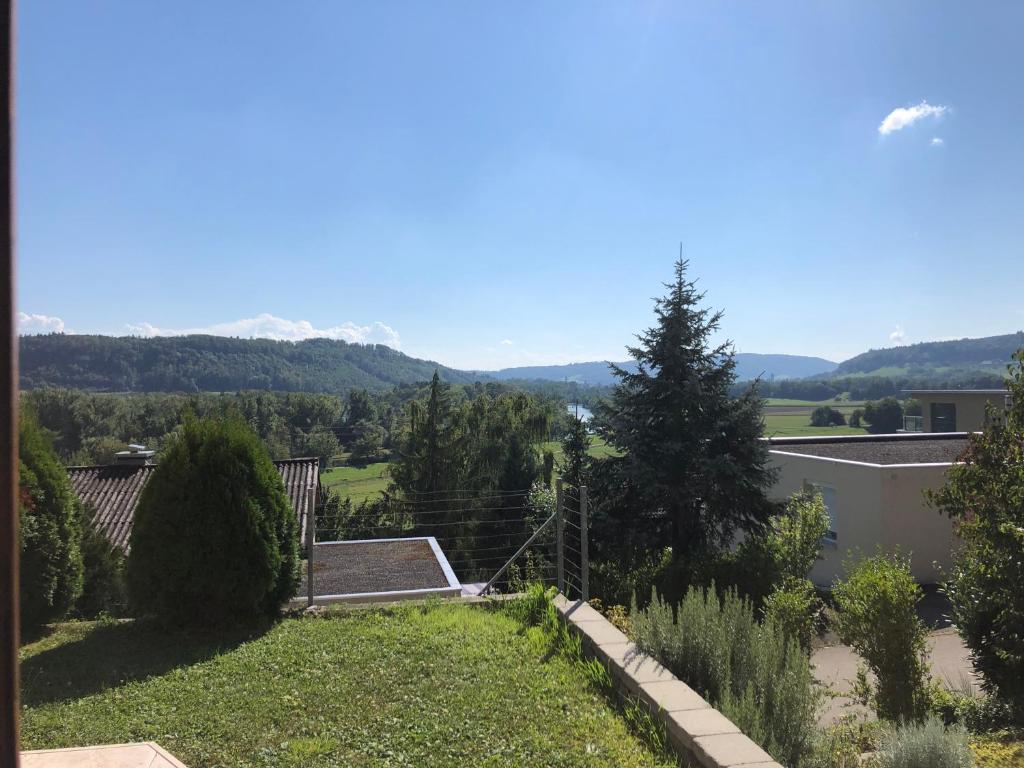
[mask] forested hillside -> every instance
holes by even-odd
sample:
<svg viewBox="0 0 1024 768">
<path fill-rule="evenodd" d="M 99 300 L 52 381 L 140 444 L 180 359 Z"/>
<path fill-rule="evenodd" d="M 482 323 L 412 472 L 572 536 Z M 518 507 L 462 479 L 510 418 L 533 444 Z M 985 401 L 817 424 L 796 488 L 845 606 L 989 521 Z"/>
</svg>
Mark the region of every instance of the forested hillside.
<svg viewBox="0 0 1024 768">
<path fill-rule="evenodd" d="M 736 376 L 739 381 L 757 378 L 799 378 L 828 373 L 836 369 L 836 363 L 822 358 L 797 355 L 749 353 L 736 353 L 734 357 L 736 364 Z M 597 361 L 560 365 L 509 368 L 485 373 L 501 380 L 517 379 L 522 380 L 534 379 L 575 382 L 590 386 L 611 386 L 616 382 L 607 362 Z M 635 362 L 629 361 L 616 364 L 630 371 L 635 370 Z"/>
<path fill-rule="evenodd" d="M 842 362 L 833 375 L 840 376 L 855 374 L 868 374 L 920 376 L 947 373 L 953 371 L 990 371 L 1004 374 L 1014 352 L 1024 346 L 1024 331 L 1016 333 L 982 338 L 920 343 L 868 351 Z"/>
<path fill-rule="evenodd" d="M 140 392 L 215 392 L 248 389 L 315 392 L 344 392 L 356 387 L 379 391 L 394 385 L 428 381 L 436 368 L 451 383 L 471 383 L 476 376 L 409 356 L 385 346 L 352 344 L 337 340 L 315 339 L 293 342 L 262 339 L 244 339 L 202 335 L 150 338 L 89 335 L 52 334 L 20 337 L 20 385 L 24 389 L 52 386 L 99 391 Z"/>
</svg>

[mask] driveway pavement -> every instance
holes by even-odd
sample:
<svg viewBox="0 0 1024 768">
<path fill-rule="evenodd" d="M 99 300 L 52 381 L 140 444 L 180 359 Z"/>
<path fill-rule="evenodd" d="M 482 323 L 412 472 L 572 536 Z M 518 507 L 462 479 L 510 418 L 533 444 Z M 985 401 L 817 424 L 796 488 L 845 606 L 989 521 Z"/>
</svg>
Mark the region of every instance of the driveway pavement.
<svg viewBox="0 0 1024 768">
<path fill-rule="evenodd" d="M 866 708 L 853 703 L 849 695 L 861 659 L 848 645 L 825 645 L 814 651 L 811 658 L 818 680 L 827 685 L 838 695 L 830 700 L 821 718 L 822 724 L 831 724 L 851 713 L 868 714 Z M 977 689 L 978 680 L 969 658 L 969 653 L 955 629 L 947 627 L 931 631 L 928 638 L 929 658 L 933 677 L 953 689 L 962 689 L 965 680 L 969 680 Z"/>
</svg>

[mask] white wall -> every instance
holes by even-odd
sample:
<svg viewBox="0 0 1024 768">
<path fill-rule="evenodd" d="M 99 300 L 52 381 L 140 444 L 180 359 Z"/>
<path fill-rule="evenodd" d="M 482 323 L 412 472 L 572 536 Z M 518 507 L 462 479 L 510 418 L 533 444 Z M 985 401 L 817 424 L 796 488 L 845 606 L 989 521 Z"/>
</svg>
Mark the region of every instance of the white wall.
<svg viewBox="0 0 1024 768">
<path fill-rule="evenodd" d="M 811 581 L 820 586 L 828 586 L 844 573 L 843 564 L 846 559 L 861 554 L 873 555 L 879 545 L 888 552 L 898 547 L 903 554 L 910 554 L 913 576 L 923 583 L 933 583 L 940 577 L 932 562 L 938 560 L 945 568 L 950 564 L 953 538 L 950 520 L 926 506 L 922 493 L 924 488 L 937 488 L 942 484 L 946 466 L 920 465 L 879 466 L 797 454 L 785 454 L 781 448 L 770 452 L 772 464 L 779 469 L 778 478 L 771 492 L 773 498 L 784 499 L 801 490 L 809 483 L 835 488 L 834 529 L 837 535 L 835 544 L 825 543 L 821 559 L 810 573 Z"/>
<path fill-rule="evenodd" d="M 952 563 L 952 553 L 956 542 L 951 519 L 928 505 L 923 494 L 924 489 L 937 489 L 944 484 L 948 465 L 884 466 L 880 470 L 882 477 L 883 538 L 888 546 L 898 546 L 904 555 L 910 555 L 912 572 L 917 580 L 923 583 L 935 583 L 942 580 L 944 572 L 948 573 Z"/>
</svg>

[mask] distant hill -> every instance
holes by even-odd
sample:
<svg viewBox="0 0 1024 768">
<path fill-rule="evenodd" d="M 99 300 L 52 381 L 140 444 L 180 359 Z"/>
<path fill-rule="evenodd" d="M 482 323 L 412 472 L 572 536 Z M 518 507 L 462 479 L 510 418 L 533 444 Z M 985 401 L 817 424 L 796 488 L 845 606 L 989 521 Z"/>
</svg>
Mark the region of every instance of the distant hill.
<svg viewBox="0 0 1024 768">
<path fill-rule="evenodd" d="M 352 344 L 337 340 L 313 339 L 295 342 L 199 335 L 149 338 L 90 335 L 51 334 L 20 337 L 20 385 L 24 389 L 52 386 L 103 391 L 172 392 L 214 392 L 247 389 L 268 389 L 280 391 L 342 392 L 355 387 L 376 390 L 429 380 L 436 368 L 449 383 L 470 383 L 479 377 L 431 362 L 414 358 L 382 345 Z"/>
<path fill-rule="evenodd" d="M 1014 352 L 1024 346 L 1024 331 L 1011 334 L 979 338 L 920 343 L 868 351 L 842 362 L 833 372 L 833 376 L 868 375 L 897 377 L 902 376 L 945 376 L 957 372 L 986 372 L 1003 374 Z"/>
<path fill-rule="evenodd" d="M 761 377 L 768 379 L 775 378 L 800 378 L 829 373 L 836 368 L 837 363 L 820 358 L 794 355 L 774 354 L 736 353 L 737 379 L 746 380 Z M 486 372 L 491 377 L 502 380 L 519 379 L 536 379 L 556 381 L 568 381 L 591 386 L 607 386 L 615 383 L 608 362 L 596 361 L 561 365 L 518 367 Z M 629 361 L 616 364 L 627 370 L 635 370 L 635 362 Z"/>
</svg>

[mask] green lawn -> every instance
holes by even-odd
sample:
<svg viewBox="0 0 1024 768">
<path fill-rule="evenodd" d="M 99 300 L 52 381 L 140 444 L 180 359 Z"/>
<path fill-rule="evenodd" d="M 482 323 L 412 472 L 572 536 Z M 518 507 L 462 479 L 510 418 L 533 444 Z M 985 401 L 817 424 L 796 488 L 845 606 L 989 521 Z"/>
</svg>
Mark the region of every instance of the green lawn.
<svg viewBox="0 0 1024 768">
<path fill-rule="evenodd" d="M 848 407 L 862 407 L 866 401 L 841 400 L 839 401 L 834 400 L 814 401 L 808 400 L 781 398 L 765 398 L 765 405 L 769 407 L 778 406 L 805 406 L 814 407 L 825 405 L 842 409 Z"/>
<path fill-rule="evenodd" d="M 480 606 L 437 604 L 432 606 L 343 612 L 324 618 L 290 618 L 255 636 L 170 633 L 139 623 L 69 623 L 58 626 L 52 635 L 22 648 L 23 746 L 27 749 L 155 740 L 193 768 L 227 766 L 651 766 L 672 764 L 629 729 L 622 715 L 587 679 L 580 665 L 553 651 L 538 628 L 526 628 L 506 613 Z"/>
<path fill-rule="evenodd" d="M 343 496 L 349 496 L 356 505 L 365 500 L 375 498 L 386 489 L 389 483 L 389 479 L 386 473 L 388 462 L 378 462 L 362 467 L 345 466 L 332 468 L 322 473 L 320 477 L 323 485 L 338 492 Z"/>
<path fill-rule="evenodd" d="M 765 427 L 765 436 L 817 436 L 867 434 L 865 429 L 845 426 L 837 427 L 814 427 L 809 425 L 810 417 L 809 413 L 785 414 L 778 414 L 766 413 L 764 417 Z"/>
<path fill-rule="evenodd" d="M 596 458 L 604 458 L 613 454 L 616 451 L 610 446 L 600 437 L 596 435 L 590 435 L 590 446 L 588 452 L 589 455 Z M 560 441 L 548 441 L 541 444 L 542 451 L 552 451 L 555 457 L 556 464 L 564 458 Z"/>
</svg>

